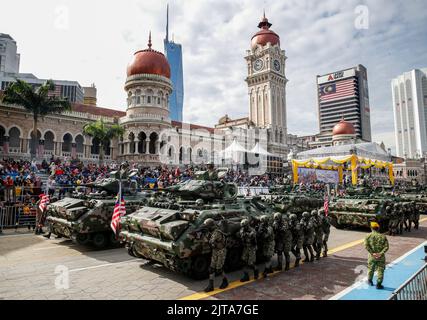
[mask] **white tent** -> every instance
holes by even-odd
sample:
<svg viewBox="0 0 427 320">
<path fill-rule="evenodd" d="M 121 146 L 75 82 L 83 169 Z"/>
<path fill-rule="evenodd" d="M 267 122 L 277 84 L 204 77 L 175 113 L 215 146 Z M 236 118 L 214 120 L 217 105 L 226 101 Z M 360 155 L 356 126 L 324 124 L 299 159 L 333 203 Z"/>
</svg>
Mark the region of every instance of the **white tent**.
<svg viewBox="0 0 427 320">
<path fill-rule="evenodd" d="M 243 164 L 244 162 L 244 154 L 248 151 L 238 143 L 236 139 L 234 139 L 232 143 L 226 148 L 220 152 L 220 157 L 225 160 L 233 160 L 233 162 L 239 164 Z"/>
<path fill-rule="evenodd" d="M 257 142 L 255 146 L 250 150 L 250 153 L 257 154 L 264 156 L 273 156 L 273 154 L 272 154 L 260 146 L 259 142 Z"/>
</svg>

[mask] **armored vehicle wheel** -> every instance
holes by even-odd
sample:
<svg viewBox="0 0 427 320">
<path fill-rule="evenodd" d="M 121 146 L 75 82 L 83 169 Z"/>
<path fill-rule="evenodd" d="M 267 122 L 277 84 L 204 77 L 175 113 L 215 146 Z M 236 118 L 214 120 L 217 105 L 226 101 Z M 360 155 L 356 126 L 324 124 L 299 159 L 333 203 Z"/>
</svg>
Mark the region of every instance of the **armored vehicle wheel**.
<svg viewBox="0 0 427 320">
<path fill-rule="evenodd" d="M 84 234 L 80 233 L 82 234 L 77 234 L 76 237 L 76 242 L 80 245 L 86 245 L 89 241 L 90 239 L 88 234 Z"/>
<path fill-rule="evenodd" d="M 107 234 L 99 232 L 101 233 L 95 233 L 93 236 L 92 241 L 95 247 L 99 249 L 105 248 L 107 246 L 108 240 L 106 235 Z"/>
<path fill-rule="evenodd" d="M 112 231 L 109 235 L 109 243 L 113 246 L 118 246 L 120 243 L 120 241 Z"/>
<path fill-rule="evenodd" d="M 210 255 L 201 255 L 193 258 L 192 263 L 191 271 L 190 272 L 190 276 L 197 280 L 201 280 L 207 278 L 209 270 L 210 260 Z"/>
</svg>

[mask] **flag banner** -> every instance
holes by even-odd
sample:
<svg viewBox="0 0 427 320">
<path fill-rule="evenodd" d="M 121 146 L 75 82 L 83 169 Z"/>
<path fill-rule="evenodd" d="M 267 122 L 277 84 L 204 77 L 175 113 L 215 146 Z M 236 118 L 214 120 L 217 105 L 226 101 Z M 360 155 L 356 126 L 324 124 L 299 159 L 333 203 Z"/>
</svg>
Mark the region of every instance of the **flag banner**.
<svg viewBox="0 0 427 320">
<path fill-rule="evenodd" d="M 114 233 L 117 234 L 117 230 L 119 229 L 120 218 L 126 213 L 125 202 L 123 196 L 121 196 L 121 192 L 119 192 L 118 196 L 117 194 L 117 199 L 114 207 L 111 224 L 110 225 Z"/>
<path fill-rule="evenodd" d="M 320 86 L 319 91 L 320 97 L 320 101 L 326 101 L 345 98 L 350 97 L 356 95 L 356 88 L 355 83 L 353 79 L 348 79 L 350 80 L 345 80 L 330 84 Z"/>
<path fill-rule="evenodd" d="M 47 208 L 47 206 L 50 202 L 49 197 L 49 195 L 43 195 L 40 201 L 39 208 L 43 213 Z"/>
</svg>

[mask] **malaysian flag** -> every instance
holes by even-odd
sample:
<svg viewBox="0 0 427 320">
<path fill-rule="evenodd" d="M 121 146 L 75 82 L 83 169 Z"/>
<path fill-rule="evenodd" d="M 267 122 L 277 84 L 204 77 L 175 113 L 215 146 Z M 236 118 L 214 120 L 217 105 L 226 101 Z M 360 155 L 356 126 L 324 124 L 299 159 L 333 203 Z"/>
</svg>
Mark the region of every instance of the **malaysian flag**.
<svg viewBox="0 0 427 320">
<path fill-rule="evenodd" d="M 48 205 L 50 200 L 49 199 L 49 195 L 43 195 L 41 198 L 39 205 L 39 210 L 40 208 L 41 212 L 43 212 L 47 209 L 47 205 Z"/>
<path fill-rule="evenodd" d="M 320 86 L 319 90 L 320 96 L 320 101 L 326 101 L 345 98 L 353 96 L 356 94 L 355 87 L 355 83 L 354 79 L 347 79 L 349 80 L 344 80 L 336 82 L 331 84 L 327 84 Z"/>
<path fill-rule="evenodd" d="M 119 226 L 120 218 L 126 213 L 125 202 L 120 190 L 117 196 L 117 199 L 114 207 L 111 224 L 110 225 L 114 233 L 117 234 L 118 226 Z"/>
<path fill-rule="evenodd" d="M 329 199 L 327 194 L 325 194 L 324 204 L 324 208 L 325 216 L 328 216 L 329 208 Z"/>
</svg>

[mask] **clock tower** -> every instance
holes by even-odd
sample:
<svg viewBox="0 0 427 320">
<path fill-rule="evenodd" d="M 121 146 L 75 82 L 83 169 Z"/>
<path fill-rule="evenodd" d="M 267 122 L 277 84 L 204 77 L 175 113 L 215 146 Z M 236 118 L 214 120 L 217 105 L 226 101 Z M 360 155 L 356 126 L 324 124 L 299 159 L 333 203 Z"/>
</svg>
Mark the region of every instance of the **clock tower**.
<svg viewBox="0 0 427 320">
<path fill-rule="evenodd" d="M 286 144 L 287 125 L 286 120 L 286 86 L 287 80 L 285 74 L 285 63 L 287 58 L 284 51 L 280 47 L 280 38 L 274 31 L 270 30 L 271 24 L 266 17 L 264 12 L 263 18 L 258 26 L 261 30 L 252 37 L 251 45 L 251 49 L 247 51 L 246 59 L 248 70 L 248 76 L 246 79 L 250 101 L 249 106 L 249 120 L 253 122 L 256 127 L 269 129 L 272 142 Z"/>
</svg>

